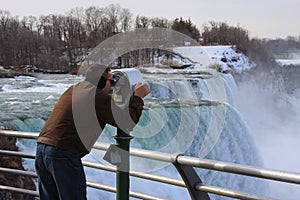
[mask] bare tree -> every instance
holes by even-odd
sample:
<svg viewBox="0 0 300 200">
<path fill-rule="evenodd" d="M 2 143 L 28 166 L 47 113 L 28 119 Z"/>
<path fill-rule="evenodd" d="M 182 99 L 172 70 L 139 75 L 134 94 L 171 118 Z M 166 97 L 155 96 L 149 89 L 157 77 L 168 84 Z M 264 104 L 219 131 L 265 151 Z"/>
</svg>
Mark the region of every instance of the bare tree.
<svg viewBox="0 0 300 200">
<path fill-rule="evenodd" d="M 230 26 L 225 22 L 217 22 L 211 21 L 210 20 L 209 25 L 204 25 L 202 35 L 203 43 L 206 44 L 212 44 L 231 45 L 235 45 L 239 44 L 240 46 L 244 48 L 244 47 L 249 41 L 248 31 L 244 29 L 239 25 L 235 26 Z"/>
<path fill-rule="evenodd" d="M 76 66 L 79 61 L 78 58 L 83 56 L 83 51 L 82 53 L 83 47 L 83 43 L 85 36 L 84 32 L 84 28 L 80 20 L 71 16 L 66 16 L 61 18 L 62 22 L 61 30 L 63 35 L 63 39 L 69 60 L 69 62 L 72 66 Z"/>
<path fill-rule="evenodd" d="M 9 21 L 11 18 L 10 11 L 0 10 L 0 45 L 1 43 L 0 50 L 0 65 L 4 65 L 7 64 L 7 60 L 6 60 L 8 52 L 5 50 L 9 49 L 9 44 L 6 38 L 8 36 L 7 33 L 7 28 Z"/>
<path fill-rule="evenodd" d="M 20 49 L 22 56 L 22 64 L 31 65 L 36 65 L 36 62 L 38 58 L 38 30 L 38 20 L 37 18 L 33 16 L 28 16 L 30 17 L 24 17 L 21 22 L 22 26 L 23 27 L 19 30 L 21 33 L 19 37 L 20 37 Z"/>
<path fill-rule="evenodd" d="M 120 14 L 120 30 L 121 32 L 125 32 L 129 30 L 131 28 L 132 22 L 132 16 L 131 12 L 127 9 L 122 9 L 121 13 Z"/>
<path fill-rule="evenodd" d="M 93 47 L 100 43 L 104 38 L 103 29 L 105 22 L 109 20 L 107 18 L 105 15 L 104 9 L 102 8 L 92 6 L 92 7 L 87 8 L 85 11 L 85 20 L 86 30 L 89 37 L 88 37 L 89 42 L 88 47 L 92 48 Z"/>
<path fill-rule="evenodd" d="M 1 28 L 2 30 L 6 30 L 6 28 L 10 18 L 11 18 L 11 15 L 9 11 L 4 10 L 0 10 L 0 22 Z"/>
<path fill-rule="evenodd" d="M 13 17 L 9 18 L 5 26 L 4 37 L 3 45 L 4 47 L 3 51 L 5 58 L 5 62 L 8 66 L 10 64 L 13 65 L 17 65 L 19 64 L 21 59 L 21 55 L 19 49 L 20 40 L 19 33 L 20 25 L 19 21 L 17 17 Z"/>
<path fill-rule="evenodd" d="M 154 27 L 166 28 L 170 28 L 171 27 L 171 23 L 169 22 L 170 21 L 164 18 L 153 18 L 149 21 L 151 21 L 151 26 Z"/>
<path fill-rule="evenodd" d="M 108 21 L 110 29 L 111 29 L 111 33 L 114 34 L 119 32 L 119 28 L 118 26 L 119 22 L 119 18 L 121 10 L 121 9 L 120 5 L 116 4 L 112 4 L 105 8 L 108 17 Z"/>
<path fill-rule="evenodd" d="M 150 19 L 148 17 L 144 16 L 139 16 L 139 14 L 136 18 L 135 24 L 136 24 L 135 28 L 148 28 L 150 24 Z"/>
</svg>

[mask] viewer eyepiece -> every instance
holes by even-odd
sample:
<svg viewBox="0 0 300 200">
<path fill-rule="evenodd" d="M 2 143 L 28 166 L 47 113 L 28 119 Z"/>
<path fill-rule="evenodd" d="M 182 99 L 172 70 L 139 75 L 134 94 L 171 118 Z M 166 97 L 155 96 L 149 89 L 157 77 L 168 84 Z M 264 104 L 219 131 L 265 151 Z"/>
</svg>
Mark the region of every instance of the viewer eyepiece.
<svg viewBox="0 0 300 200">
<path fill-rule="evenodd" d="M 113 74 L 113 76 L 111 79 L 107 79 L 107 80 L 111 80 L 110 81 L 111 86 L 115 86 L 118 81 L 120 78 L 117 74 Z"/>
</svg>

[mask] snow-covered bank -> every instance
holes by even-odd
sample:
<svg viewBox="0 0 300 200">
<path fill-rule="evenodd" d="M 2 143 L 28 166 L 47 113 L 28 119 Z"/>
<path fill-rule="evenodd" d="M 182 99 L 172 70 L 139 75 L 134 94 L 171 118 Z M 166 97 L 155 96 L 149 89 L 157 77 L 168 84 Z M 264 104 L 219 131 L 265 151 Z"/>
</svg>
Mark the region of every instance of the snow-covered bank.
<svg viewBox="0 0 300 200">
<path fill-rule="evenodd" d="M 256 64 L 250 60 L 247 56 L 237 50 L 234 46 L 224 45 L 218 46 L 181 46 L 170 49 L 177 55 L 174 55 L 166 61 L 164 56 L 156 59 L 160 61 L 151 66 L 142 67 L 143 72 L 148 73 L 161 73 L 172 74 L 177 73 L 182 74 L 186 73 L 189 74 L 194 73 L 198 73 L 202 74 L 206 72 L 210 74 L 214 74 L 217 72 L 229 73 L 234 72 L 240 73 L 241 72 L 256 67 Z M 176 69 L 172 68 L 172 64 L 179 65 Z"/>
<path fill-rule="evenodd" d="M 223 71 L 228 70 L 232 70 L 235 72 L 239 72 L 253 68 L 257 65 L 253 62 L 246 56 L 242 53 L 238 51 L 237 50 L 234 46 L 202 46 L 202 47 L 207 53 L 210 56 L 214 63 L 220 64 L 222 67 Z"/>
<path fill-rule="evenodd" d="M 300 68 L 300 59 L 276 59 L 277 63 L 278 63 L 282 66 L 292 65 L 297 66 L 299 66 Z"/>
<path fill-rule="evenodd" d="M 239 72 L 250 69 L 256 66 L 253 62 L 249 60 L 249 58 L 242 53 L 237 51 L 234 46 L 225 45 L 225 46 L 222 45 L 218 46 L 191 46 L 177 47 L 172 50 L 179 54 L 191 59 L 195 64 L 196 62 L 195 68 L 199 67 L 206 68 L 210 66 L 215 64 L 220 65 L 220 72 L 231 70 L 229 71 Z"/>
</svg>

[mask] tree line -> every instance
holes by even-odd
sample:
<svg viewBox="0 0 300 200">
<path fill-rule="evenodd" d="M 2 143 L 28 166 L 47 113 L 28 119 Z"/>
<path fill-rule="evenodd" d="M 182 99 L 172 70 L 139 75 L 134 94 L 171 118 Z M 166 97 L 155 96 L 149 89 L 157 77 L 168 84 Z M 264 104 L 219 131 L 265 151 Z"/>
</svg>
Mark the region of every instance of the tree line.
<svg viewBox="0 0 300 200">
<path fill-rule="evenodd" d="M 103 8 L 93 6 L 86 9 L 80 8 L 75 8 L 65 15 L 42 15 L 39 17 L 32 16 L 24 17 L 20 20 L 18 17 L 10 15 L 10 11 L 0 10 L 0 65 L 7 66 L 31 65 L 48 69 L 69 69 L 77 65 L 91 49 L 104 40 L 118 33 L 124 32 L 143 27 L 147 28 L 156 27 L 172 28 L 187 33 L 197 41 L 200 34 L 195 25 L 192 24 L 190 20 L 177 19 L 172 21 L 162 18 L 150 18 L 143 16 L 138 16 L 134 19 L 132 14 L 129 10 L 113 4 Z"/>
<path fill-rule="evenodd" d="M 11 15 L 9 11 L 0 10 L 0 65 L 7 66 L 11 66 L 30 65 L 45 69 L 62 69 L 69 70 L 81 63 L 90 50 L 109 37 L 119 33 L 130 31 L 140 28 L 145 28 L 160 27 L 175 30 L 185 34 L 196 40 L 202 45 L 234 45 L 252 59 L 256 62 L 268 60 L 270 66 L 274 64 L 271 53 L 265 40 L 255 39 L 250 39 L 248 32 L 249 31 L 238 25 L 233 27 L 224 22 L 216 22 L 212 21 L 207 24 L 204 24 L 201 31 L 192 23 L 190 19 L 177 18 L 174 20 L 170 20 L 163 18 L 154 18 L 138 15 L 135 17 L 128 9 L 122 8 L 118 5 L 112 4 L 104 8 L 93 6 L 85 9 L 81 8 L 74 8 L 64 15 L 42 15 L 38 17 L 32 16 L 23 17 L 22 19 Z M 154 53 L 158 50 L 146 49 L 146 50 L 130 52 L 119 60 L 126 64 L 139 65 L 138 61 L 152 62 Z M 136 61 L 130 63 L 129 60 Z"/>
<path fill-rule="evenodd" d="M 289 36 L 285 39 L 281 39 L 267 40 L 263 40 L 263 45 L 266 46 L 266 47 L 271 54 L 272 54 L 277 58 L 285 59 L 289 59 L 293 57 L 293 54 L 298 53 L 300 57 L 300 36 L 297 37 L 293 36 Z"/>
</svg>

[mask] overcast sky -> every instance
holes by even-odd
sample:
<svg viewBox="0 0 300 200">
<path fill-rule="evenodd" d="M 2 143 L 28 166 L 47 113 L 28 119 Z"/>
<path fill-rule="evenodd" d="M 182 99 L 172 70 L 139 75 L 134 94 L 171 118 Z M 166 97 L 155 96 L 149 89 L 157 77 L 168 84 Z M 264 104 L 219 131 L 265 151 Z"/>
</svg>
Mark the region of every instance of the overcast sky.
<svg viewBox="0 0 300 200">
<path fill-rule="evenodd" d="M 230 25 L 236 25 L 238 24 L 249 31 L 250 37 L 267 38 L 285 38 L 290 35 L 293 36 L 300 36 L 300 0 L 287 0 L 283 1 L 275 0 L 150 0 L 146 1 L 140 0 L 0 0 L 1 10 L 8 10 L 14 16 L 26 16 L 33 15 L 35 16 L 51 14 L 65 14 L 73 8 L 78 7 L 88 8 L 90 6 L 106 7 L 110 4 L 118 4 L 123 8 L 129 9 L 134 16 L 139 15 L 150 17 L 163 17 L 172 20 L 178 17 L 182 17 L 186 19 L 190 18 L 193 23 L 201 30 L 202 25 L 211 21 L 222 22 L 226 22 Z"/>
</svg>

